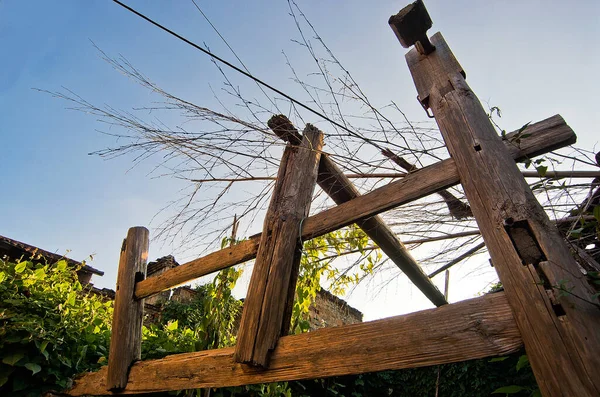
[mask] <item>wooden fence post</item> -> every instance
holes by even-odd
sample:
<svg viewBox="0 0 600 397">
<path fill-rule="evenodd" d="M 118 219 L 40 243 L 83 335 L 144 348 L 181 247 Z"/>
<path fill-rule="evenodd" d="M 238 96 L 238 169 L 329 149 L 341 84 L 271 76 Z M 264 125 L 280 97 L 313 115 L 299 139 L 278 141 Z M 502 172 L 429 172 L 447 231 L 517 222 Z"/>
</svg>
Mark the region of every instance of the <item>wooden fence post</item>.
<svg viewBox="0 0 600 397">
<path fill-rule="evenodd" d="M 316 181 L 321 149 L 323 144 L 323 134 L 308 123 L 304 132 L 304 138 L 299 146 L 288 145 L 282 157 L 277 181 L 265 219 L 259 247 L 244 307 L 234 355 L 236 361 L 264 367 L 268 366 L 270 352 L 275 346 L 282 333 L 287 333 L 291 312 L 302 249 L 301 238 L 302 223 L 308 215 Z"/>
<path fill-rule="evenodd" d="M 107 391 L 118 391 L 124 389 L 127 385 L 129 369 L 133 362 L 141 358 L 141 337 L 144 303 L 143 299 L 134 299 L 135 284 L 145 278 L 147 265 L 149 242 L 149 231 L 144 227 L 133 227 L 128 230 L 127 238 L 123 241 L 120 255 L 112 327 L 108 364 L 107 379 Z"/>
<path fill-rule="evenodd" d="M 505 290 L 523 339 L 528 356 L 543 396 L 600 396 L 600 307 L 590 287 L 558 232 L 531 191 L 476 96 L 466 83 L 464 72 L 441 35 L 437 32 L 431 40 L 436 49 L 425 56 L 414 47 L 405 56 L 423 106 L 431 109 L 450 153 L 456 164 L 465 193 Z M 511 143 L 517 146 L 527 138 L 526 131 Z"/>
</svg>

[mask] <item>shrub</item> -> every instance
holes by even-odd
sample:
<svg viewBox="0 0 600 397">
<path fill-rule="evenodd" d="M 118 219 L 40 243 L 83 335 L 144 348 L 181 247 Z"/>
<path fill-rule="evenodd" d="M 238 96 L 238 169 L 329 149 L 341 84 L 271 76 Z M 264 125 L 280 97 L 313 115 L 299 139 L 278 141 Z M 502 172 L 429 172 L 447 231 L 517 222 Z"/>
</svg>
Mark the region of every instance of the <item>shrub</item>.
<svg viewBox="0 0 600 397">
<path fill-rule="evenodd" d="M 0 395 L 38 396 L 46 391 L 54 389 L 60 390 L 69 386 L 73 375 L 98 368 L 106 361 L 112 311 L 112 302 L 104 302 L 100 297 L 84 289 L 78 280 L 75 270 L 68 267 L 64 260 L 53 264 L 36 263 L 25 261 L 16 263 L 0 260 Z"/>
</svg>

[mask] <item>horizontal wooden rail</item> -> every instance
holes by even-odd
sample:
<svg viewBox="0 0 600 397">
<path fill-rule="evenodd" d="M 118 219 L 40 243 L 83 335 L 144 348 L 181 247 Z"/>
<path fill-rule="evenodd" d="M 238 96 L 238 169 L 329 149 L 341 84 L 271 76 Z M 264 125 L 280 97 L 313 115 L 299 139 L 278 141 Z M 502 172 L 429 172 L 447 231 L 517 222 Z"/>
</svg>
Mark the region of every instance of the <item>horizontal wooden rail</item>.
<svg viewBox="0 0 600 397">
<path fill-rule="evenodd" d="M 307 218 L 303 224 L 302 238 L 307 239 L 316 237 L 388 210 L 434 193 L 439 190 L 453 186 L 460 182 L 456 167 L 453 159 L 447 159 L 409 174 L 404 178 L 374 190 L 357 198 Z M 151 277 L 137 283 L 135 294 L 136 298 L 143 298 L 213 272 L 253 259 L 256 255 L 260 238 L 260 234 L 246 241 L 168 270 L 160 275 Z M 572 130 L 558 114 L 540 122 L 531 125 L 525 130 L 531 135 L 517 143 L 513 139 L 517 132 L 508 133 L 504 142 L 514 160 L 523 160 L 575 143 L 576 137 Z"/>
<path fill-rule="evenodd" d="M 272 355 L 269 369 L 265 370 L 233 362 L 234 348 L 228 348 L 173 355 L 162 359 L 137 362 L 132 366 L 129 376 L 129 382 L 121 394 L 133 394 L 199 388 L 235 386 L 249 384 L 317 378 L 436 365 L 507 354 L 517 351 L 523 344 L 504 293 L 501 292 L 433 309 L 365 323 L 322 329 L 304 334 L 282 337 Z M 106 394 L 106 366 L 99 371 L 86 374 L 75 380 L 73 388 L 66 393 L 73 396 Z"/>
</svg>

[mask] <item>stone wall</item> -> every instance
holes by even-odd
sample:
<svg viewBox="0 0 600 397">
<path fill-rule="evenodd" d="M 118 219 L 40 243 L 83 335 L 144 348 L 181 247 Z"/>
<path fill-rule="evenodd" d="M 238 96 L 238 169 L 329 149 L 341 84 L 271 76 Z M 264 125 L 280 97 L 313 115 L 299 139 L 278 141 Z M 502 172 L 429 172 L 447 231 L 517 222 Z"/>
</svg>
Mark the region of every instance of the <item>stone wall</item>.
<svg viewBox="0 0 600 397">
<path fill-rule="evenodd" d="M 313 330 L 321 328 L 352 324 L 362 322 L 363 314 L 358 310 L 350 306 L 343 300 L 337 297 L 323 288 L 317 294 L 314 304 L 309 308 L 310 324 L 310 329 Z"/>
<path fill-rule="evenodd" d="M 172 255 L 169 255 L 164 257 L 159 258 L 152 262 L 148 263 L 147 268 L 146 277 L 157 276 L 172 268 L 179 266 L 179 264 Z M 171 290 L 168 290 L 149 297 L 145 299 L 145 304 L 150 305 L 159 306 L 165 303 L 169 300 L 171 294 Z"/>
</svg>

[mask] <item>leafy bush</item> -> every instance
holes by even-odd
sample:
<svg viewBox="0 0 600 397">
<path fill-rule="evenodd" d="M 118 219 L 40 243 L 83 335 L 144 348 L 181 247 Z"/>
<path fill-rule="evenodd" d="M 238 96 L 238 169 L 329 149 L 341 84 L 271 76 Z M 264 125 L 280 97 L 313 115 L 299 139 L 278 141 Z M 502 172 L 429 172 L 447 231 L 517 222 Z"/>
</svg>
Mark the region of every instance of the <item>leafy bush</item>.
<svg viewBox="0 0 600 397">
<path fill-rule="evenodd" d="M 112 302 L 105 302 L 99 297 L 83 289 L 74 270 L 69 268 L 64 260 L 52 265 L 27 261 L 15 263 L 0 260 L 0 395 L 27 396 L 38 396 L 47 390 L 68 388 L 72 376 L 80 372 L 97 369 L 106 361 L 112 311 Z"/>
</svg>

